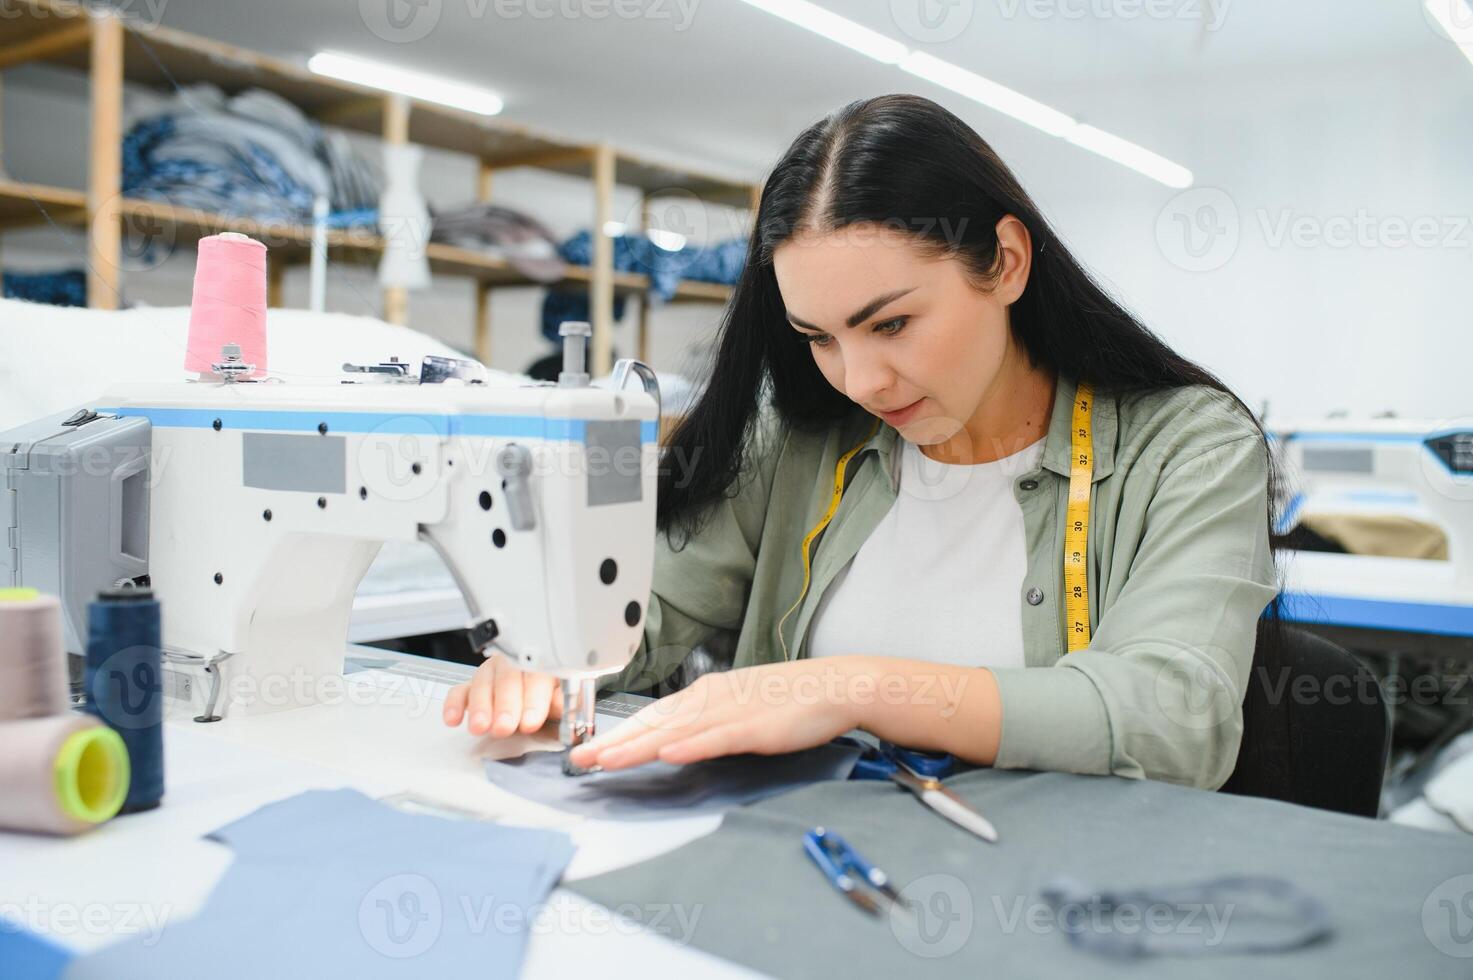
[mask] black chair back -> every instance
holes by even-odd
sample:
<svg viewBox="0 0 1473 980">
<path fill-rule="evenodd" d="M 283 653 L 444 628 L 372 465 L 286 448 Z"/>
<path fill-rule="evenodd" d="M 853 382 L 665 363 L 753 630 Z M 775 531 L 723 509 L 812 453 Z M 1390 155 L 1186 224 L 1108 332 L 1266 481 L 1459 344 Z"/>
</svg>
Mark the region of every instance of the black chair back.
<svg viewBox="0 0 1473 980">
<path fill-rule="evenodd" d="M 1386 702 L 1376 678 L 1366 665 L 1331 641 L 1297 628 L 1268 624 L 1261 630 L 1244 702 L 1244 733 L 1236 768 L 1220 791 L 1281 800 L 1356 815 L 1377 817 L 1390 744 L 1391 727 Z"/>
</svg>

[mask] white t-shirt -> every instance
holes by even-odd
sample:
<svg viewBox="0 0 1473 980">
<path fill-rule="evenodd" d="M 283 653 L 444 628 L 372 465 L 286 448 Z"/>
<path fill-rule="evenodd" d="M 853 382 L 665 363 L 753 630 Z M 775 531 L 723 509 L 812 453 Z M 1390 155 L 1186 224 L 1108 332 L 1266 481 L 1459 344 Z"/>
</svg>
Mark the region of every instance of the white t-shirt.
<svg viewBox="0 0 1473 980">
<path fill-rule="evenodd" d="M 826 591 L 813 620 L 808 654 L 813 657 L 852 654 L 893 656 L 966 666 L 1024 666 L 1020 598 L 1026 573 L 1026 546 L 1022 513 L 1014 494 L 1014 481 L 1039 466 L 1044 446 L 1043 438 L 1017 453 L 992 462 L 977 464 L 943 464 L 930 459 L 904 438 L 895 443 L 902 455 L 896 502 Z"/>
</svg>

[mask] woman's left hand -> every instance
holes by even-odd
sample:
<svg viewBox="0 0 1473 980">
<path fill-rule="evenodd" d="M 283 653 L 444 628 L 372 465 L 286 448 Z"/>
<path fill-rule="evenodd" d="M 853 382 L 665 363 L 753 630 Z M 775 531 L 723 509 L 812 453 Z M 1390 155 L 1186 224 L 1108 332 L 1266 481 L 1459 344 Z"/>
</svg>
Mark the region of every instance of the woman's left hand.
<svg viewBox="0 0 1473 980">
<path fill-rule="evenodd" d="M 743 753 L 780 754 L 820 745 L 856 727 L 858 716 L 848 690 L 859 668 L 858 658 L 833 657 L 769 664 L 704 675 L 687 688 L 650 704 L 613 730 L 573 749 L 570 760 L 577 766 L 621 769 L 658 759 L 671 764 L 684 764 L 726 755 Z"/>
</svg>

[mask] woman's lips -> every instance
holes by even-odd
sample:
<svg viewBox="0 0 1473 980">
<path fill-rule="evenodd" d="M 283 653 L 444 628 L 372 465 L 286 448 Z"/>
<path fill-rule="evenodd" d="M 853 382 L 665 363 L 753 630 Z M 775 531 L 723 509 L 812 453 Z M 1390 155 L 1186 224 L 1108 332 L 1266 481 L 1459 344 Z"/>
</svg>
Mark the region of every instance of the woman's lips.
<svg viewBox="0 0 1473 980">
<path fill-rule="evenodd" d="M 893 427 L 898 427 L 906 422 L 917 413 L 924 397 L 908 406 L 893 412 L 880 412 L 882 419 Z"/>
</svg>

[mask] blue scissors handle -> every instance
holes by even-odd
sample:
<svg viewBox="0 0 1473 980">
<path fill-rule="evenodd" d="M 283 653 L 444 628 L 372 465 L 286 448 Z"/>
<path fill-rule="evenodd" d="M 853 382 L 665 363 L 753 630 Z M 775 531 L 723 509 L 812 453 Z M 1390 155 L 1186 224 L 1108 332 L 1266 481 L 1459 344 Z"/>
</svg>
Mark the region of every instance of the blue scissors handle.
<svg viewBox="0 0 1473 980">
<path fill-rule="evenodd" d="M 944 779 L 956 771 L 956 758 L 948 753 L 934 753 L 900 747 L 882 740 L 878 747 L 845 736 L 835 740 L 859 746 L 864 751 L 851 773 L 850 779 L 888 780 L 895 771 L 901 766 L 924 778 Z"/>
<path fill-rule="evenodd" d="M 887 875 L 868 861 L 845 840 L 835 832 L 820 826 L 804 833 L 804 849 L 835 887 L 857 899 L 869 897 L 855 892 L 861 881 L 867 884 L 893 901 L 899 901 L 899 895 L 890 883 Z M 869 911 L 875 911 L 872 900 L 858 902 Z"/>
</svg>

